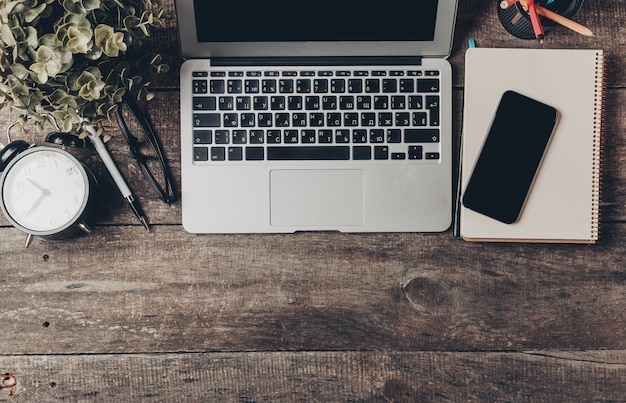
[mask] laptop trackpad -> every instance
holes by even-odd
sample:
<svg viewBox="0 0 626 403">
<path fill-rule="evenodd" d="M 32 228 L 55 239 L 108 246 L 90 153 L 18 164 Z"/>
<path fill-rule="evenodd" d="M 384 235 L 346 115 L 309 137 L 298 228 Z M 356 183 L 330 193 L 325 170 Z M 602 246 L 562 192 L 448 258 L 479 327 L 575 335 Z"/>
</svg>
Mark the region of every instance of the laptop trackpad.
<svg viewBox="0 0 626 403">
<path fill-rule="evenodd" d="M 272 170 L 270 174 L 271 206 L 270 225 L 279 226 L 342 226 L 363 225 L 363 171 L 359 170 Z"/>
</svg>

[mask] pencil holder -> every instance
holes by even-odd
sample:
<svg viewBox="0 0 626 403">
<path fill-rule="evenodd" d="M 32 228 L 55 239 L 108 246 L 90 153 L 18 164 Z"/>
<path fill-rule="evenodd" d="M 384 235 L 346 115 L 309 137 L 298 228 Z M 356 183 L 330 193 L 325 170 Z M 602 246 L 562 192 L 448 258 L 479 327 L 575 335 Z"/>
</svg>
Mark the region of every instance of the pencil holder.
<svg viewBox="0 0 626 403">
<path fill-rule="evenodd" d="M 535 35 L 529 14 L 524 10 L 519 1 L 508 7 L 504 8 L 501 7 L 502 0 L 497 0 L 496 5 L 500 21 L 503 26 L 508 32 L 516 37 L 523 39 L 535 39 Z M 578 12 L 582 6 L 584 0 L 535 0 L 536 4 L 556 13 L 568 18 L 574 17 Z M 559 24 L 542 16 L 539 16 L 541 22 L 545 33 L 551 28 Z"/>
</svg>

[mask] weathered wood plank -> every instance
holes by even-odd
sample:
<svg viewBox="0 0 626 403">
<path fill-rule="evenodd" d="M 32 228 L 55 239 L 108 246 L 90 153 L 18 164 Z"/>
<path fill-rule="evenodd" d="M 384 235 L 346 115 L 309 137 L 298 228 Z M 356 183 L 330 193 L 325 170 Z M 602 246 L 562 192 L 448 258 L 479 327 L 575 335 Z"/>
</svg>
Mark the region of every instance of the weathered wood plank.
<svg viewBox="0 0 626 403">
<path fill-rule="evenodd" d="M 622 351 L 596 351 L 565 354 L 547 351 L 525 352 L 446 353 L 430 352 L 415 353 L 403 352 L 330 352 L 278 353 L 270 352 L 174 354 L 160 354 L 5 357 L 2 368 L 17 373 L 19 382 L 14 399 L 32 401 L 212 401 L 229 402 L 290 401 L 324 402 L 333 401 L 388 402 L 443 401 L 622 401 L 626 391 L 626 352 Z M 3 389 L 0 393 L 0 401 L 13 401 Z"/>
<path fill-rule="evenodd" d="M 0 320 L 4 334 L 20 336 L 3 340 L 3 352 L 17 354 L 60 354 L 187 351 L 322 350 L 389 350 L 412 351 L 435 350 L 626 349 L 626 281 L 624 244 L 626 224 L 607 224 L 600 243 L 594 246 L 478 244 L 455 240 L 448 234 L 366 234 L 308 233 L 256 236 L 239 235 L 205 236 L 188 235 L 178 226 L 157 226 L 149 234 L 140 227 L 96 227 L 93 234 L 68 243 L 35 242 L 27 249 L 22 248 L 23 237 L 13 228 L 0 229 L 0 252 L 4 274 L 0 280 Z"/>
</svg>

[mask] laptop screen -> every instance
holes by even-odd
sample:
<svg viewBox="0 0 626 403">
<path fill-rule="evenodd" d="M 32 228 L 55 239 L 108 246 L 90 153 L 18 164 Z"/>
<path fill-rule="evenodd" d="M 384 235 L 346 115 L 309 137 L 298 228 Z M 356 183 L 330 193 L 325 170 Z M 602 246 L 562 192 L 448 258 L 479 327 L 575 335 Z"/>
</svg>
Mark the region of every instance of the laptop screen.
<svg viewBox="0 0 626 403">
<path fill-rule="evenodd" d="M 455 20 L 458 0 L 318 0 L 308 3 L 301 3 L 285 0 L 232 0 L 220 1 L 198 0 L 175 0 L 182 57 L 188 58 L 243 58 L 266 57 L 295 57 L 406 56 L 447 57 L 451 51 Z"/>
<path fill-rule="evenodd" d="M 291 42 L 314 41 L 432 41 L 434 37 L 438 0 L 386 0 L 382 2 L 378 0 L 317 0 L 313 2 L 297 4 L 290 0 L 234 0 L 213 2 L 205 0 L 194 0 L 196 34 L 198 42 L 267 42 L 286 41 Z"/>
</svg>

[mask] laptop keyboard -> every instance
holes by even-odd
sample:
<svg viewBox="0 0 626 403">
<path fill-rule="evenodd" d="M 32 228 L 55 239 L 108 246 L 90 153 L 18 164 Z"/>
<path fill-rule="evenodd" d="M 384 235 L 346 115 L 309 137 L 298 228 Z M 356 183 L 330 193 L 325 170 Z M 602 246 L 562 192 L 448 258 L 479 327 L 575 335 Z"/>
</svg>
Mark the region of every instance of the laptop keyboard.
<svg viewBox="0 0 626 403">
<path fill-rule="evenodd" d="M 253 70 L 231 67 L 218 70 L 193 72 L 192 84 L 193 126 L 193 157 L 195 163 L 204 164 L 232 161 L 243 163 L 247 161 L 342 160 L 382 161 L 403 160 L 427 163 L 437 162 L 441 159 L 440 134 L 440 75 L 438 71 L 415 68 L 370 68 L 356 67 L 352 69 L 300 68 Z"/>
</svg>

